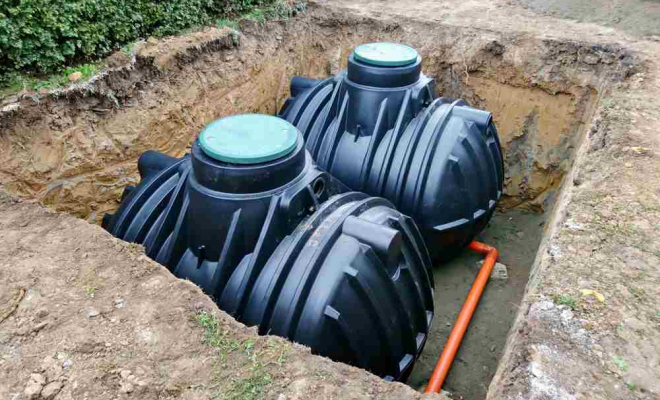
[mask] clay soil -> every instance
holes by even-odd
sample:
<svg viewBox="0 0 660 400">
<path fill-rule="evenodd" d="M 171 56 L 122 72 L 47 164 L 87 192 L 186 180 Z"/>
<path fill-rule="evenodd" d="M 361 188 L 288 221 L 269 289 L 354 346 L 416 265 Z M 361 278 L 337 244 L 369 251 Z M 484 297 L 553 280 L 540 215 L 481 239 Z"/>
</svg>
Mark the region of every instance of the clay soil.
<svg viewBox="0 0 660 400">
<path fill-rule="evenodd" d="M 112 399 L 121 398 L 325 399 L 338 398 L 417 398 L 448 332 L 476 270 L 477 257 L 467 253 L 448 265 L 436 266 L 437 310 L 432 337 L 408 385 L 386 382 L 360 370 L 311 355 L 307 349 L 272 337 L 261 337 L 224 314 L 194 285 L 177 279 L 144 256 L 140 247 L 117 241 L 93 223 L 116 208 L 124 186 L 137 182 L 135 161 L 142 151 L 153 148 L 180 157 L 206 122 L 238 112 L 276 112 L 287 95 L 287 82 L 293 74 L 323 78 L 340 70 L 354 45 L 379 39 L 413 44 L 424 57 L 426 73 L 435 77 L 440 92 L 494 112 L 505 150 L 507 177 L 501 211 L 481 239 L 501 248 L 510 279 L 491 282 L 445 387 L 455 399 L 660 399 L 660 244 L 655 235 L 660 211 L 660 99 L 660 46 L 653 35 L 653 21 L 659 21 L 657 2 L 633 1 L 635 22 L 614 19 L 621 2 L 592 0 L 609 5 L 591 13 L 565 3 L 560 14 L 536 1 L 355 1 L 311 2 L 306 14 L 288 22 L 242 23 L 239 35 L 228 29 L 207 29 L 181 37 L 138 43 L 133 54 L 116 53 L 107 60 L 108 69 L 90 82 L 52 93 L 24 93 L 0 102 L 0 398 Z"/>
</svg>

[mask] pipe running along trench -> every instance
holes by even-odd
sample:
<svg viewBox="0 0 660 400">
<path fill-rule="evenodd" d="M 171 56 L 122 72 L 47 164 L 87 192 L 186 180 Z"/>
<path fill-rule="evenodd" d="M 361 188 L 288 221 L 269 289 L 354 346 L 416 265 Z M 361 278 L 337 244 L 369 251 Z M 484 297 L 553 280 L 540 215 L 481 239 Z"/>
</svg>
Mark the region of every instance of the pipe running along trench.
<svg viewBox="0 0 660 400">
<path fill-rule="evenodd" d="M 492 272 L 493 267 L 497 260 L 499 255 L 497 249 L 477 241 L 472 241 L 468 247 L 474 251 L 486 255 L 485 260 L 469 292 L 445 346 L 437 362 L 434 370 L 425 390 L 425 393 L 439 393 L 451 367 L 456 354 L 460 346 L 465 333 L 478 304 L 481 296 Z"/>
</svg>

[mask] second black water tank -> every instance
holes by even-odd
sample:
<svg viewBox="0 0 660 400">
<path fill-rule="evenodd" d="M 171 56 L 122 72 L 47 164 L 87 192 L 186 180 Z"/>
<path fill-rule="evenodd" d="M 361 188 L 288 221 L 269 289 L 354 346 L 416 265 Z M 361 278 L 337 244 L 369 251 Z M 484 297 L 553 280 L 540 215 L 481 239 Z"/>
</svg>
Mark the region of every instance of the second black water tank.
<svg viewBox="0 0 660 400">
<path fill-rule="evenodd" d="M 303 131 L 308 149 L 321 167 L 352 189 L 387 198 L 402 212 L 414 218 L 423 234 L 432 257 L 437 260 L 447 260 L 455 255 L 487 225 L 502 194 L 503 182 L 503 164 L 501 147 L 491 113 L 469 107 L 464 101 L 434 96 L 433 80 L 422 73 L 422 60 L 415 50 L 406 46 L 388 43 L 376 43 L 358 47 L 348 58 L 348 70 L 323 81 L 295 78 L 291 82 L 291 97 L 285 104 L 279 115 Z"/>
</svg>

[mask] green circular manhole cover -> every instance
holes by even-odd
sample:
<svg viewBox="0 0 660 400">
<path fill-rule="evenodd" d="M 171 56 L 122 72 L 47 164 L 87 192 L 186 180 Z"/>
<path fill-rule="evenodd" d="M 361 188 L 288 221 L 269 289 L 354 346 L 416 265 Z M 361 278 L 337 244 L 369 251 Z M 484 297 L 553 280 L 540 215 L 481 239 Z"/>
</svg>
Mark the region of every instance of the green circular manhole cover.
<svg viewBox="0 0 660 400">
<path fill-rule="evenodd" d="M 202 150 L 210 157 L 223 162 L 239 164 L 256 164 L 274 160 L 282 157 L 293 151 L 296 147 L 298 132 L 296 128 L 285 120 L 272 116 L 253 114 L 246 114 L 222 118 L 211 123 L 202 130 L 199 137 L 199 143 Z"/>
<path fill-rule="evenodd" d="M 354 52 L 354 56 L 358 60 L 371 65 L 380 66 L 404 66 L 414 63 L 418 57 L 417 51 L 411 47 L 405 45 L 394 43 L 380 42 L 382 43 L 376 43 L 364 44 L 357 47 Z"/>
</svg>

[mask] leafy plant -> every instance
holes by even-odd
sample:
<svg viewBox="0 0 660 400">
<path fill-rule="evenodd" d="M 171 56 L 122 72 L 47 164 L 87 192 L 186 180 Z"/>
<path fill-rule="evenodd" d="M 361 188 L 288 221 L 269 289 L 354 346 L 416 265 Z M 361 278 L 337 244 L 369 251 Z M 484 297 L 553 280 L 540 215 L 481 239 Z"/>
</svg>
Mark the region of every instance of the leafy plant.
<svg viewBox="0 0 660 400">
<path fill-rule="evenodd" d="M 559 295 L 554 297 L 554 302 L 559 305 L 563 305 L 567 306 L 572 309 L 576 309 L 577 305 L 577 301 L 574 297 L 567 295 Z"/>
<path fill-rule="evenodd" d="M 139 38 L 174 34 L 191 27 L 209 25 L 221 15 L 240 15 L 273 2 L 273 0 L 142 0 L 125 1 L 105 0 L 0 0 L 0 85 L 5 86 L 12 84 L 17 85 L 15 71 L 26 70 L 38 73 L 49 73 L 60 70 L 65 65 L 101 57 L 118 48 Z"/>
</svg>

